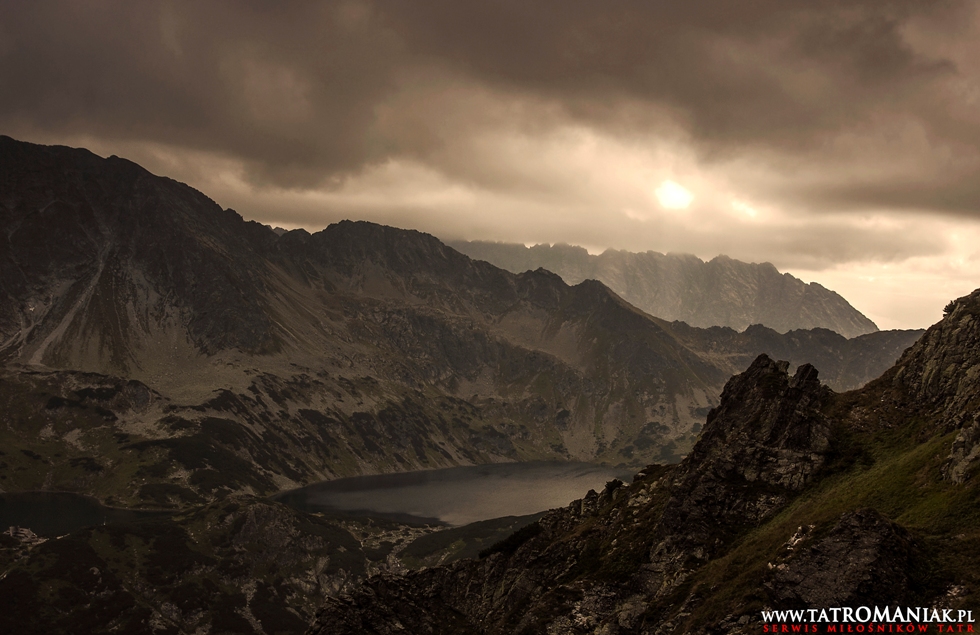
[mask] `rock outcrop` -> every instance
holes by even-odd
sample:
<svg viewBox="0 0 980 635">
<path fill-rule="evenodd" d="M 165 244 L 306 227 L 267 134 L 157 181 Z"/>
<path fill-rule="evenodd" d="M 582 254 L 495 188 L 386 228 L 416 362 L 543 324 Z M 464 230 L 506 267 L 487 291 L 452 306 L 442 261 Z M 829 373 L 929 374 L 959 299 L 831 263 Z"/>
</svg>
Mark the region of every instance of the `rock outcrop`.
<svg viewBox="0 0 980 635">
<path fill-rule="evenodd" d="M 885 518 L 874 509 L 862 508 L 844 514 L 826 536 L 810 544 L 795 544 L 796 552 L 787 561 L 776 566 L 772 580 L 765 585 L 775 605 L 781 608 L 884 606 L 903 605 L 910 599 L 918 548 L 908 530 Z"/>
<path fill-rule="evenodd" d="M 729 381 L 722 395 L 721 405 L 710 413 L 701 437 L 691 453 L 671 477 L 669 498 L 656 530 L 660 541 L 651 549 L 649 569 L 657 574 L 657 597 L 666 594 L 685 578 L 687 570 L 701 566 L 744 529 L 760 524 L 770 517 L 806 486 L 824 464 L 830 438 L 830 423 L 821 411 L 831 400 L 832 392 L 818 382 L 816 369 L 808 365 L 801 366 L 791 379 L 786 373 L 787 362 L 775 362 L 763 354 L 745 372 Z"/>
<path fill-rule="evenodd" d="M 963 483 L 973 474 L 980 458 L 980 289 L 947 304 L 944 319 L 928 329 L 922 337 L 900 357 L 893 367 L 864 391 L 870 398 L 853 410 L 850 418 L 858 425 L 897 426 L 912 416 L 937 422 L 937 426 L 929 428 L 938 434 L 958 432 L 942 470 L 945 477 L 955 483 Z"/>
<path fill-rule="evenodd" d="M 926 331 L 919 341 L 898 360 L 890 376 L 894 385 L 902 391 L 908 401 L 920 409 L 943 417 L 950 429 L 962 428 L 973 423 L 972 414 L 980 410 L 980 290 L 948 303 L 944 319 Z"/>
</svg>

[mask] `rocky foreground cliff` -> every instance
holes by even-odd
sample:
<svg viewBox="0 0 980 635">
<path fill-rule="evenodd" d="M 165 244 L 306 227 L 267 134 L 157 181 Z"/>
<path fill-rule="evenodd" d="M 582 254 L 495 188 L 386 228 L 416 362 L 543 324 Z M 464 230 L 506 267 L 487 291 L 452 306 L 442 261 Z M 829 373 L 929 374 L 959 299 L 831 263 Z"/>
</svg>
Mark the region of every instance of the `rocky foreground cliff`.
<svg viewBox="0 0 980 635">
<path fill-rule="evenodd" d="M 980 507 L 976 502 L 980 487 L 974 475 L 980 454 L 976 416 L 980 390 L 980 290 L 951 304 L 945 316 L 882 377 L 862 390 L 839 396 L 820 384 L 817 369 L 805 365 L 789 376 L 786 364 L 762 356 L 727 384 L 719 406 L 711 411 L 695 449 L 680 465 L 647 467 L 629 485 L 614 481 L 525 528 L 475 559 L 404 575 L 381 575 L 330 601 L 317 618 L 312 634 L 423 632 L 437 634 L 586 633 L 599 635 L 690 632 L 762 633 L 762 610 L 854 606 L 931 606 L 974 610 L 980 589 Z"/>
</svg>

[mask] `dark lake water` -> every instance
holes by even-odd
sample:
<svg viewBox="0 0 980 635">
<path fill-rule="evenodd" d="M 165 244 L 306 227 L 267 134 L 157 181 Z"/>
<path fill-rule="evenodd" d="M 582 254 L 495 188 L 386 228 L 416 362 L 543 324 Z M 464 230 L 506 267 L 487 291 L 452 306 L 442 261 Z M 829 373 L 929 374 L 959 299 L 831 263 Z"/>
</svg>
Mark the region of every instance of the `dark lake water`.
<svg viewBox="0 0 980 635">
<path fill-rule="evenodd" d="M 565 505 L 585 495 L 589 489 L 600 490 L 610 479 L 619 478 L 628 482 L 636 471 L 581 463 L 535 462 L 482 465 L 405 473 L 346 478 L 312 485 L 278 495 L 275 499 L 304 511 L 346 512 L 385 516 L 393 519 L 438 521 L 452 525 L 458 525 L 507 516 L 523 516 Z"/>
<path fill-rule="evenodd" d="M 134 521 L 165 516 L 167 512 L 125 510 L 105 507 L 93 498 L 67 493 L 28 492 L 0 494 L 0 531 L 5 531 L 10 526 L 14 525 L 29 528 L 40 536 L 54 536 L 66 534 L 85 527 L 106 523 Z"/>
</svg>

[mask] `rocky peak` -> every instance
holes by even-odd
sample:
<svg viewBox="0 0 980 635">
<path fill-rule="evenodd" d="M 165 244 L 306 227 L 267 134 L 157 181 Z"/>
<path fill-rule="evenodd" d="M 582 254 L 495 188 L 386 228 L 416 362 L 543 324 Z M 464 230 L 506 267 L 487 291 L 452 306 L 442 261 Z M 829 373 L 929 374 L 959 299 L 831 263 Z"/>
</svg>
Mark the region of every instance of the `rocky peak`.
<svg viewBox="0 0 980 635">
<path fill-rule="evenodd" d="M 246 223 L 234 210 L 223 209 L 205 195 L 179 182 L 153 175 L 132 162 L 118 158 L 102 159 L 86 150 L 30 144 L 6 138 L 0 139 L 0 279 L 0 335 L 5 355 L 55 368 L 126 371 L 141 365 L 133 340 L 157 337 L 149 322 L 180 322 L 200 349 L 210 352 L 231 347 L 255 351 L 271 343 L 272 323 L 260 301 L 264 270 L 255 252 L 275 239 L 274 232 L 256 223 Z"/>
<path fill-rule="evenodd" d="M 830 430 L 828 420 L 820 412 L 833 393 L 819 382 L 817 370 L 809 364 L 801 365 L 792 378 L 787 374 L 788 362 L 773 360 L 762 353 L 746 371 L 730 379 L 722 393 L 720 405 L 709 413 L 703 434 L 680 472 L 687 478 L 704 479 L 709 465 L 712 477 L 737 478 L 798 491 L 821 464 L 823 452 L 828 448 Z"/>
<path fill-rule="evenodd" d="M 312 242 L 317 258 L 339 270 L 349 270 L 369 261 L 385 268 L 404 273 L 421 274 L 425 272 L 449 273 L 469 260 L 448 247 L 432 236 L 418 231 L 397 229 L 364 221 L 354 221 L 344 220 L 312 235 Z"/>
<path fill-rule="evenodd" d="M 834 393 L 819 383 L 817 370 L 808 364 L 800 366 L 792 378 L 787 374 L 788 362 L 773 360 L 763 354 L 743 373 L 730 379 L 722 394 L 720 405 L 709 413 L 703 433 L 691 453 L 679 467 L 671 482 L 671 494 L 658 528 L 659 542 L 651 549 L 649 570 L 653 573 L 652 586 L 658 596 L 667 593 L 686 578 L 686 571 L 708 559 L 742 530 L 769 518 L 807 484 L 824 463 L 830 437 L 830 422 L 821 412 Z"/>
</svg>

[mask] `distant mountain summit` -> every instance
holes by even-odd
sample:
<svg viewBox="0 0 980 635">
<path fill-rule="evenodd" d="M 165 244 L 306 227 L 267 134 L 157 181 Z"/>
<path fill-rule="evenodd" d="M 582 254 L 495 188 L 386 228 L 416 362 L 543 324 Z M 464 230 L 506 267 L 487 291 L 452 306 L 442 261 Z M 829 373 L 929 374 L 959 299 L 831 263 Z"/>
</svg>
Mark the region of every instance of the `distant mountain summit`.
<svg viewBox="0 0 980 635">
<path fill-rule="evenodd" d="M 753 324 L 762 324 L 781 333 L 799 329 L 826 328 L 849 338 L 878 331 L 878 327 L 837 293 L 816 283 L 806 283 L 786 273 L 781 274 L 771 263 L 745 263 L 722 255 L 706 262 L 690 254 L 635 253 L 610 249 L 599 255 L 590 255 L 584 248 L 565 244 L 526 246 L 519 244 L 478 241 L 451 241 L 446 244 L 474 259 L 483 260 L 514 273 L 543 268 L 558 274 L 567 284 L 574 285 L 586 279 L 599 280 L 633 305 L 653 315 L 670 321 L 679 320 L 696 327 L 727 326 L 741 331 Z"/>
</svg>

